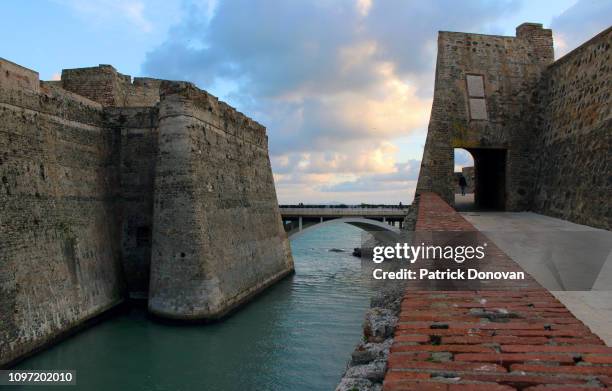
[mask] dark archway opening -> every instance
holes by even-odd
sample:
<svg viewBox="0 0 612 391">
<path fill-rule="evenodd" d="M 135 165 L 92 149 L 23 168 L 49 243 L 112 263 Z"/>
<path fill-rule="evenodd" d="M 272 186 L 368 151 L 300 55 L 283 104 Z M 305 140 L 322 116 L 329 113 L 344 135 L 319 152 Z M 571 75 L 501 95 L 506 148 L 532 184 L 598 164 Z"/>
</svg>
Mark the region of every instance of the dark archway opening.
<svg viewBox="0 0 612 391">
<path fill-rule="evenodd" d="M 456 206 L 457 210 L 505 210 L 506 198 L 506 149 L 498 148 L 466 148 L 473 159 L 473 168 L 470 172 L 468 166 L 466 169 L 465 162 L 457 161 L 461 154 L 456 149 L 455 158 L 455 165 L 456 177 L 462 171 L 468 182 L 468 191 L 473 191 L 473 203 L 466 202 L 464 197 L 456 196 Z M 471 173 L 471 179 L 468 174 Z"/>
<path fill-rule="evenodd" d="M 478 209 L 505 210 L 506 186 L 506 149 L 481 148 L 469 150 L 474 158 L 475 168 L 475 204 Z"/>
</svg>

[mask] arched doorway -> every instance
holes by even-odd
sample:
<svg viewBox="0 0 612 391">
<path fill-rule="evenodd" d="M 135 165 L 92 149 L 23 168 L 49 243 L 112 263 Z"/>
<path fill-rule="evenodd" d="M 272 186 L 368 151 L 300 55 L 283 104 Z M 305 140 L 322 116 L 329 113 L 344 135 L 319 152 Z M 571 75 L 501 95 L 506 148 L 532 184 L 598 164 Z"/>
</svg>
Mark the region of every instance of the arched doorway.
<svg viewBox="0 0 612 391">
<path fill-rule="evenodd" d="M 506 198 L 506 160 L 507 150 L 502 148 L 464 148 L 466 149 L 455 148 L 455 175 L 458 176 L 459 169 L 468 182 L 468 191 L 473 191 L 473 202 L 470 202 L 469 196 L 455 197 L 457 210 L 505 210 Z M 458 185 L 458 179 L 454 182 Z"/>
<path fill-rule="evenodd" d="M 455 208 L 460 211 L 467 211 L 475 209 L 475 175 L 474 160 L 470 152 L 464 149 L 458 148 L 454 148 L 454 163 L 453 184 L 453 188 L 455 204 Z M 463 190 L 460 185 L 462 177 L 466 184 Z"/>
</svg>

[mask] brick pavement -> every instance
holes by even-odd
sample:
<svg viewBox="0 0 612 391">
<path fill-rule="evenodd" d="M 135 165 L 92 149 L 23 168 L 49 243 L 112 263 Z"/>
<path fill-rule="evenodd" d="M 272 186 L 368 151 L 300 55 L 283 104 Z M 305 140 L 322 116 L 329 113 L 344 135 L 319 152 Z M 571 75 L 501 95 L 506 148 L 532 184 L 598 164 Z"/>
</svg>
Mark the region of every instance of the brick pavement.
<svg viewBox="0 0 612 391">
<path fill-rule="evenodd" d="M 608 347 L 549 292 L 528 276 L 525 280 L 498 282 L 482 285 L 479 290 L 434 290 L 425 282 L 411 283 L 402 302 L 399 321 L 396 328 L 383 387 L 384 391 L 411 390 L 585 390 L 612 387 L 612 348 Z M 472 225 L 434 193 L 423 193 L 420 197 L 416 228 L 417 232 L 434 231 L 477 231 Z M 522 270 L 518 265 L 491 243 L 487 253 L 491 254 L 481 269 Z"/>
</svg>

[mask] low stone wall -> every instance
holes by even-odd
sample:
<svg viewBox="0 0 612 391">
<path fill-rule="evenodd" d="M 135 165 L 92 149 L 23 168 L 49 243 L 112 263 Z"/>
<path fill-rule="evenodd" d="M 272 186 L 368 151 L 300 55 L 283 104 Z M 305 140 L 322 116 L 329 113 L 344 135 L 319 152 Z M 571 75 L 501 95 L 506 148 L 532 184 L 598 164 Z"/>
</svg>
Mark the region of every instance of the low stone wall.
<svg viewBox="0 0 612 391">
<path fill-rule="evenodd" d="M 493 284 L 482 284 L 481 290 L 457 290 L 447 291 L 436 289 L 433 282 L 423 281 L 387 285 L 387 289 L 372 300 L 372 308 L 367 312 L 364 327 L 364 340 L 357 347 L 337 391 L 405 390 L 540 390 L 601 389 L 612 386 L 612 348 L 608 347 L 550 293 L 528 275 L 524 281 L 497 281 Z M 435 193 L 421 193 L 417 201 L 417 216 L 415 226 L 416 233 L 443 231 L 471 232 L 479 236 L 478 241 L 486 238 Z M 487 264 L 480 268 L 510 271 L 521 271 L 520 267 L 488 239 Z"/>
<path fill-rule="evenodd" d="M 441 389 L 504 390 L 568 389 L 572 387 L 605 388 L 612 385 L 612 348 L 608 347 L 552 295 L 530 277 L 523 282 L 507 281 L 483 286 L 481 291 L 435 291 L 428 283 L 410 284 L 403 298 L 390 351 L 383 390 L 437 390 Z M 416 230 L 421 231 L 476 231 L 474 227 L 434 193 L 423 193 L 420 197 Z M 521 271 L 518 265 L 488 241 L 489 245 L 487 252 L 493 255 L 487 262 L 497 270 Z"/>
</svg>

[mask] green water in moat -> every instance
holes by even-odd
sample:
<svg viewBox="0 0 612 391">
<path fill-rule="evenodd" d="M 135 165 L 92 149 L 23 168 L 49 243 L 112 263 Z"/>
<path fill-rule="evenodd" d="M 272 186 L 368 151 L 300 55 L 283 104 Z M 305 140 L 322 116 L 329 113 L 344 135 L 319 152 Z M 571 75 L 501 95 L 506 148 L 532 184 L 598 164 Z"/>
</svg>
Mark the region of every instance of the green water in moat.
<svg viewBox="0 0 612 391">
<path fill-rule="evenodd" d="M 78 386 L 48 387 L 53 390 L 264 390 L 333 390 L 340 378 L 352 350 L 361 338 L 363 317 L 371 296 L 370 275 L 361 269 L 361 260 L 351 255 L 352 248 L 360 245 L 362 231 L 347 224 L 338 223 L 312 229 L 291 242 L 296 271 L 295 275 L 280 282 L 223 322 L 206 325 L 169 325 L 157 323 L 148 319 L 144 308 L 132 308 L 76 335 L 20 363 L 16 369 L 76 369 Z M 331 252 L 332 248 L 344 249 L 348 252 Z M 31 389 L 40 390 L 45 387 L 38 386 Z"/>
</svg>

